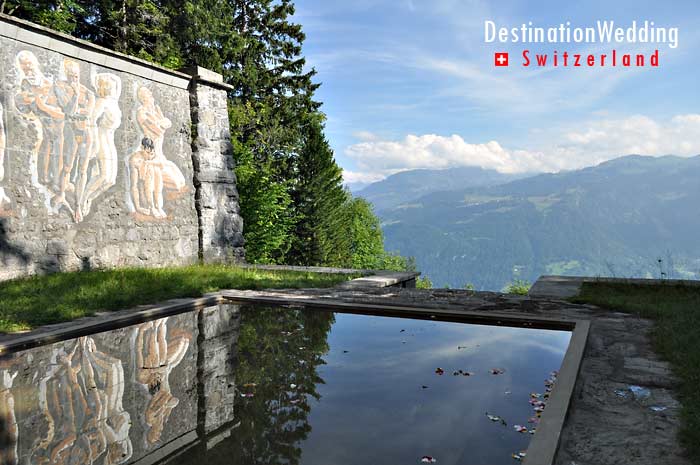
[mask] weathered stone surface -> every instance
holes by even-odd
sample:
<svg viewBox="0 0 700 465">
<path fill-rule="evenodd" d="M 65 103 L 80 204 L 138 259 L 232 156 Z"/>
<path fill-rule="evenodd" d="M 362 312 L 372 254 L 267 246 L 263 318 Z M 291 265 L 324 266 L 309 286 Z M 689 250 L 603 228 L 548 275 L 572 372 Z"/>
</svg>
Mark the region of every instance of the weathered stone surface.
<svg viewBox="0 0 700 465">
<path fill-rule="evenodd" d="M 196 135 L 193 146 L 194 183 L 197 189 L 196 205 L 200 220 L 199 225 L 200 249 L 201 256 L 205 262 L 240 262 L 244 261 L 243 221 L 240 212 L 230 139 L 226 90 L 201 81 L 194 81 L 191 91 L 192 117 Z"/>
</svg>

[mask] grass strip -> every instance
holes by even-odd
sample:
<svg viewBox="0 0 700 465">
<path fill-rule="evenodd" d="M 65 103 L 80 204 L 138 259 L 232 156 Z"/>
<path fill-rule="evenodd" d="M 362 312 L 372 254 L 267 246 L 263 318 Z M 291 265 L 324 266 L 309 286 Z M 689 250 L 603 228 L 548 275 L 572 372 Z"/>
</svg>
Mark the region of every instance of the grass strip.
<svg viewBox="0 0 700 465">
<path fill-rule="evenodd" d="M 0 332 L 6 333 L 27 330 L 43 325 L 64 322 L 91 315 L 99 311 L 114 311 L 131 308 L 138 305 L 152 304 L 174 298 L 199 297 L 208 292 L 213 292 L 223 289 L 316 288 L 331 287 L 356 276 L 305 272 L 250 269 L 220 265 L 196 265 L 184 267 L 173 267 L 153 269 L 129 268 L 110 270 L 61 273 L 17 279 L 0 283 Z"/>
</svg>

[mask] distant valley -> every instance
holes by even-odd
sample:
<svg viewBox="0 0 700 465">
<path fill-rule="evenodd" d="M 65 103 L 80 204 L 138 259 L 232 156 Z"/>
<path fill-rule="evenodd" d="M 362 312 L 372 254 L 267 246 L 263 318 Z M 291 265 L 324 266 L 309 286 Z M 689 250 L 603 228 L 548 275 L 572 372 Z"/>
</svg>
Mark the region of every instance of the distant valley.
<svg viewBox="0 0 700 465">
<path fill-rule="evenodd" d="M 627 156 L 586 169 L 555 174 L 544 174 L 518 179 L 491 171 L 471 167 L 441 171 L 420 170 L 401 173 L 369 186 L 358 193 L 372 202 L 382 221 L 387 249 L 415 257 L 420 271 L 430 277 L 435 286 L 463 287 L 468 283 L 482 290 L 500 290 L 514 280 L 534 281 L 541 274 L 589 275 L 593 276 L 695 278 L 700 276 L 700 156 L 691 158 Z"/>
</svg>

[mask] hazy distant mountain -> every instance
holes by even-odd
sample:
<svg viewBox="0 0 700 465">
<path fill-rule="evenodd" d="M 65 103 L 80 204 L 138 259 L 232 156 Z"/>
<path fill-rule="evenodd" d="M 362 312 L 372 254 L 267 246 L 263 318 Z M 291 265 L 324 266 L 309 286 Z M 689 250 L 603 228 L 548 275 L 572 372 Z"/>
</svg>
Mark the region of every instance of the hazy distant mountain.
<svg viewBox="0 0 700 465">
<path fill-rule="evenodd" d="M 513 175 L 503 174 L 493 170 L 488 170 L 477 167 L 462 167 L 444 170 L 430 170 L 424 169 L 401 172 L 388 177 L 381 181 L 373 183 L 356 193 L 373 204 L 377 212 L 409 202 L 427 194 L 440 191 L 446 191 L 463 189 L 473 187 L 491 186 L 522 178 L 527 175 Z"/>
<path fill-rule="evenodd" d="M 692 158 L 627 156 L 587 169 L 556 174 L 544 174 L 500 185 L 433 193 L 381 212 L 387 248 L 416 257 L 419 269 L 429 276 L 437 286 L 461 287 L 471 282 L 479 289 L 498 290 L 516 278 L 532 281 L 542 274 L 637 276 L 683 278 L 700 277 L 700 156 Z"/>
</svg>

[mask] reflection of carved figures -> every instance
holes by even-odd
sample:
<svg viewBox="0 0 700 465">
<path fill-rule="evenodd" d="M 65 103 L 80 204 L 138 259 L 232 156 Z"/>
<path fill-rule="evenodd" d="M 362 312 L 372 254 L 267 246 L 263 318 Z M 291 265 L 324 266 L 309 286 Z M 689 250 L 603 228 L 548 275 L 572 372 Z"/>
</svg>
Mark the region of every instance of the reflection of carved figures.
<svg viewBox="0 0 700 465">
<path fill-rule="evenodd" d="M 55 83 L 43 74 L 36 56 L 27 50 L 18 53 L 15 65 L 19 76 L 19 88 L 15 96 L 15 106 L 27 121 L 31 122 L 37 133 L 37 142 L 34 148 L 36 162 L 33 168 L 36 183 L 43 187 L 50 201 L 48 207 L 55 213 L 64 208 L 71 214 L 75 222 L 81 222 L 90 211 L 93 202 L 115 184 L 117 173 L 117 153 L 114 141 L 114 133 L 121 124 L 122 115 L 118 102 L 121 92 L 121 79 L 112 73 L 94 73 L 92 81 L 94 92 L 81 83 L 81 71 L 79 63 L 71 59 L 64 59 L 60 79 Z"/>
<path fill-rule="evenodd" d="M 4 210 L 6 205 L 9 205 L 10 201 L 9 197 L 6 194 L 2 185 L 3 180 L 4 182 L 5 172 L 4 162 L 5 157 L 6 139 L 4 124 L 3 106 L 0 102 L 0 213 Z"/>
<path fill-rule="evenodd" d="M 150 397 L 144 413 L 145 422 L 148 428 L 145 439 L 147 444 L 153 444 L 159 441 L 172 410 L 178 405 L 179 401 L 172 393 L 169 381 L 169 376 L 171 372 L 182 360 L 189 346 L 190 339 L 189 335 L 182 335 L 168 339 L 167 330 L 168 317 L 158 320 L 142 324 L 135 330 L 136 380 L 148 390 Z"/>
<path fill-rule="evenodd" d="M 79 222 L 83 215 L 87 215 L 90 211 L 92 203 L 98 196 L 105 192 L 116 183 L 118 166 L 117 151 L 114 140 L 115 130 L 121 126 L 122 115 L 118 102 L 121 92 L 121 81 L 118 76 L 108 73 L 94 75 L 93 86 L 96 90 L 98 98 L 96 102 L 93 116 L 96 126 L 95 155 L 98 174 L 96 178 L 91 178 L 88 185 L 88 171 L 90 159 L 82 160 L 79 178 L 80 182 L 78 193 L 78 207 L 76 211 L 76 218 Z"/>
<path fill-rule="evenodd" d="M 132 202 L 137 212 L 157 218 L 165 218 L 166 214 L 163 209 L 163 189 L 173 190 L 179 193 L 184 192 L 186 188 L 186 182 L 184 176 L 178 167 L 171 161 L 166 158 L 163 152 L 164 137 L 166 130 L 170 128 L 172 124 L 156 103 L 150 89 L 141 86 L 138 90 L 138 98 L 141 104 L 137 112 L 137 120 L 144 134 L 140 149 L 133 154 L 129 162 L 131 174 L 130 178 Z M 138 173 L 132 173 L 135 168 Z"/>
<path fill-rule="evenodd" d="M 0 416 L 3 426 L 0 430 L 0 464 L 7 465 L 13 465 L 17 463 L 17 444 L 18 432 L 17 428 L 14 404 L 14 398 L 11 391 L 13 381 L 17 374 L 17 372 L 11 374 L 9 369 L 0 369 Z"/>
<path fill-rule="evenodd" d="M 132 445 L 129 438 L 130 416 L 122 406 L 124 379 L 121 361 L 99 351 L 91 337 L 80 337 L 71 352 L 67 354 L 62 350 L 54 352 L 51 371 L 40 381 L 40 406 L 48 422 L 48 430 L 45 436 L 32 448 L 31 464 L 92 464 L 104 454 L 103 464 L 117 464 L 127 462 L 132 454 Z"/>
</svg>

